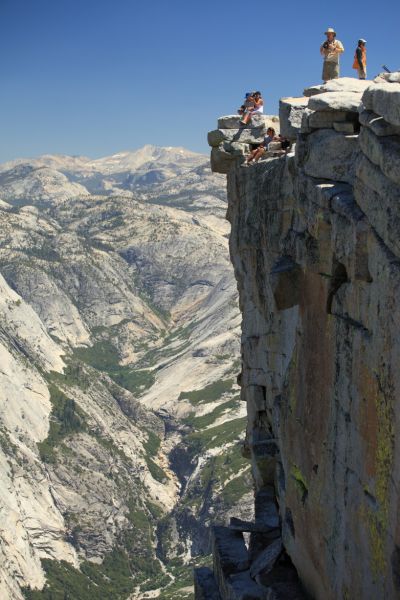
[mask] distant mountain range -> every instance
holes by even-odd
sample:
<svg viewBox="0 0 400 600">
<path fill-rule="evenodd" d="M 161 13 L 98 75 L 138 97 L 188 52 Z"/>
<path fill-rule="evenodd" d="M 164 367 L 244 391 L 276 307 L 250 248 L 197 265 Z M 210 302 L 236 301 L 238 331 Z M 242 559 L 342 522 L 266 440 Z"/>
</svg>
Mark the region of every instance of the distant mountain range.
<svg viewBox="0 0 400 600">
<path fill-rule="evenodd" d="M 64 593 L 77 600 L 97 596 L 114 599 L 154 597 L 155 590 L 160 589 L 160 599 L 191 598 L 191 566 L 206 561 L 209 550 L 208 523 L 234 515 L 248 517 L 253 503 L 248 463 L 242 458 L 239 441 L 244 437 L 245 411 L 238 389 L 240 317 L 235 283 L 228 253 L 229 228 L 225 218 L 225 177 L 210 173 L 207 157 L 179 148 L 145 147 L 135 152 L 125 152 L 101 159 L 47 155 L 34 159 L 13 161 L 0 165 L 0 498 L 0 598 L 51 598 Z"/>
<path fill-rule="evenodd" d="M 123 190 L 132 190 L 144 185 L 149 185 L 162 182 L 179 175 L 204 163 L 207 157 L 181 148 L 163 148 L 147 145 L 135 152 L 121 152 L 108 157 L 94 160 L 84 157 L 73 157 L 62 155 L 45 155 L 35 159 L 20 159 L 8 162 L 0 166 L 0 185 L 4 199 L 17 199 L 28 193 L 34 198 L 48 199 L 56 197 L 60 199 L 79 195 L 113 193 Z"/>
</svg>

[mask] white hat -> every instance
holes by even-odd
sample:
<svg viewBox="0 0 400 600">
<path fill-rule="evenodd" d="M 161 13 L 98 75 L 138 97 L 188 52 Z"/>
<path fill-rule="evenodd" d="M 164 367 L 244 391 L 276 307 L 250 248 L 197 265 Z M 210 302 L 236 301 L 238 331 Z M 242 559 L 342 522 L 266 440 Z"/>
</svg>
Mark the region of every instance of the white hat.
<svg viewBox="0 0 400 600">
<path fill-rule="evenodd" d="M 368 42 L 364 39 L 362 38 L 361 37 L 358 41 L 358 43 L 364 43 L 364 44 Z"/>
<path fill-rule="evenodd" d="M 332 34 L 336 35 L 336 31 L 332 28 L 328 28 L 325 32 L 325 35 L 329 33 L 334 33 Z"/>
</svg>

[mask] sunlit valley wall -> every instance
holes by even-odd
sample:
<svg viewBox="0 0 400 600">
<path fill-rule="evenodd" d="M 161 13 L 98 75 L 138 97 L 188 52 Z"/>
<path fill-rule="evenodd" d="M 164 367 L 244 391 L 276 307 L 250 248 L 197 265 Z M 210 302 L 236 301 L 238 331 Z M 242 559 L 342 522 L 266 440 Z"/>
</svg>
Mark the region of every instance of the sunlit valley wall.
<svg viewBox="0 0 400 600">
<path fill-rule="evenodd" d="M 253 499 L 249 462 L 240 454 L 246 419 L 238 388 L 240 320 L 236 285 L 228 251 L 229 226 L 226 220 L 226 177 L 210 173 L 207 157 L 180 149 L 147 146 L 135 153 L 123 153 L 99 160 L 54 155 L 0 165 L 0 392 L 0 597 L 5 600 L 55 598 L 92 599 L 95 595 L 112 600 L 158 596 L 162 599 L 192 598 L 192 566 L 209 563 L 209 522 L 228 522 L 231 515 L 251 518 Z"/>
</svg>

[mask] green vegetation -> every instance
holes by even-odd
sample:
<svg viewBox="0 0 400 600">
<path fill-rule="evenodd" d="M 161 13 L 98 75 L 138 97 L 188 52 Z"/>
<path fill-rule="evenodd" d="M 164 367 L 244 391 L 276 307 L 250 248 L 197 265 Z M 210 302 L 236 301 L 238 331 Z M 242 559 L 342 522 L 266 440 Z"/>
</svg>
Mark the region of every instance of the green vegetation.
<svg viewBox="0 0 400 600">
<path fill-rule="evenodd" d="M 42 247 L 38 247 L 26 248 L 24 251 L 27 256 L 44 260 L 51 262 L 57 262 L 61 260 L 61 256 L 48 244 L 43 244 Z"/>
<path fill-rule="evenodd" d="M 152 386 L 155 381 L 155 376 L 152 371 L 135 369 L 131 367 L 119 365 L 117 349 L 109 340 L 102 340 L 95 343 L 93 346 L 85 348 L 77 348 L 74 353 L 75 357 L 96 369 L 105 372 L 119 385 L 135 394 L 138 394 Z"/>
<path fill-rule="evenodd" d="M 86 561 L 82 563 L 80 571 L 64 561 L 59 562 L 46 559 L 42 560 L 42 565 L 46 573 L 46 585 L 42 591 L 31 590 L 25 588 L 24 595 L 27 600 L 92 600 L 100 595 L 103 600 L 125 600 L 133 590 L 134 584 L 131 574 L 128 556 L 123 550 L 116 549 L 106 556 L 103 563 L 99 565 Z"/>
<path fill-rule="evenodd" d="M 151 458 L 146 455 L 145 457 L 146 463 L 151 474 L 153 478 L 157 481 L 161 483 L 165 483 L 168 479 L 166 474 L 165 473 Z"/>
<path fill-rule="evenodd" d="M 153 459 L 158 453 L 161 441 L 159 437 L 153 432 L 149 430 L 146 430 L 148 437 L 147 441 L 143 445 L 146 451 L 144 455 L 147 465 L 151 474 L 153 478 L 161 483 L 163 483 L 167 480 L 167 476 L 163 470 L 159 467 Z"/>
<path fill-rule="evenodd" d="M 74 356 L 98 370 L 107 371 L 119 368 L 117 349 L 107 340 L 97 341 L 92 347 L 75 348 Z"/>
<path fill-rule="evenodd" d="M 129 367 L 120 367 L 119 369 L 107 371 L 108 373 L 113 380 L 119 385 L 130 391 L 134 394 L 139 394 L 145 390 L 150 388 L 155 382 L 155 376 L 153 372 L 149 370 L 136 370 Z"/>
<path fill-rule="evenodd" d="M 147 441 L 143 443 L 144 448 L 145 448 L 147 453 L 151 456 L 156 456 L 159 450 L 161 442 L 160 438 L 153 432 L 149 430 L 146 429 L 146 434 L 147 432 L 148 437 Z"/>
<path fill-rule="evenodd" d="M 46 584 L 43 590 L 31 590 L 26 587 L 23 591 L 26 600 L 92 600 L 97 597 L 103 600 L 126 600 L 138 584 L 143 585 L 143 589 L 153 589 L 166 586 L 172 579 L 163 573 L 160 563 L 154 556 L 153 542 L 154 516 L 150 514 L 139 504 L 137 499 L 131 497 L 128 501 L 128 512 L 127 517 L 131 527 L 123 532 L 115 548 L 105 556 L 101 565 L 86 561 L 82 563 L 79 570 L 64 561 L 41 560 L 46 574 Z M 156 515 L 158 509 L 153 505 L 152 509 Z"/>
<path fill-rule="evenodd" d="M 307 498 L 308 494 L 308 485 L 305 477 L 297 465 L 293 464 L 291 470 L 291 475 L 295 482 L 303 504 Z"/>
<path fill-rule="evenodd" d="M 186 424 L 191 426 L 197 429 L 203 429 L 211 425 L 222 415 L 226 412 L 238 406 L 238 402 L 240 401 L 240 396 L 235 396 L 228 401 L 219 405 L 210 412 L 204 415 L 196 417 L 194 412 L 189 415 L 184 421 Z"/>
<path fill-rule="evenodd" d="M 77 361 L 71 361 L 64 369 L 63 373 L 52 371 L 45 376 L 47 380 L 56 384 L 71 386 L 76 386 L 84 391 L 88 389 L 90 384 L 90 380 L 81 362 Z"/>
<path fill-rule="evenodd" d="M 244 417 L 242 418 L 234 419 L 226 422 L 215 427 L 189 434 L 186 438 L 186 442 L 189 446 L 194 455 L 198 454 L 202 451 L 220 446 L 224 444 L 232 443 L 242 435 L 245 430 L 247 419 L 248 418 Z"/>
<path fill-rule="evenodd" d="M 190 341 L 185 341 L 187 342 L 182 342 L 180 346 L 170 347 L 165 347 L 165 343 L 162 348 L 155 348 L 150 350 L 143 356 L 138 364 L 142 367 L 146 366 L 147 367 L 153 365 L 161 360 L 164 360 L 173 357 L 175 357 L 186 350 L 190 345 Z"/>
<path fill-rule="evenodd" d="M 225 393 L 229 392 L 232 388 L 234 384 L 234 380 L 232 379 L 213 382 L 203 389 L 185 392 L 181 392 L 178 401 L 185 399 L 189 400 L 191 404 L 195 406 L 201 404 L 217 401 Z"/>
<path fill-rule="evenodd" d="M 0 447 L 6 456 L 12 454 L 15 459 L 18 456 L 19 452 L 18 453 L 18 448 L 11 440 L 8 432 L 4 429 L 0 429 Z"/>
<path fill-rule="evenodd" d="M 48 437 L 43 441 L 37 444 L 41 458 L 44 462 L 51 463 L 55 462 L 55 447 L 60 446 L 62 439 L 69 434 L 84 430 L 85 426 L 84 416 L 82 412 L 76 405 L 74 400 L 68 397 L 58 388 L 53 384 L 49 384 L 50 397 L 52 405 L 52 411 L 50 419 L 50 427 Z"/>
<path fill-rule="evenodd" d="M 233 506 L 251 487 L 250 468 L 249 461 L 242 457 L 239 445 L 235 444 L 224 453 L 216 456 L 210 457 L 200 472 L 198 479 L 195 480 L 187 491 L 182 504 L 193 506 L 200 510 L 202 502 L 206 496 L 209 489 L 219 490 L 219 498 L 215 503 L 223 502 L 225 510 Z"/>
<path fill-rule="evenodd" d="M 224 501 L 224 505 L 230 508 L 234 506 L 243 497 L 244 493 L 251 489 L 251 477 L 249 473 L 250 468 L 247 460 L 246 462 L 247 464 L 242 466 L 247 467 L 247 473 L 243 473 L 237 477 L 228 482 L 223 488 L 221 492 L 221 497 Z"/>
<path fill-rule="evenodd" d="M 88 240 L 91 246 L 96 249 L 107 252 L 113 251 L 114 250 L 113 246 L 109 244 L 95 238 L 90 238 Z"/>
</svg>

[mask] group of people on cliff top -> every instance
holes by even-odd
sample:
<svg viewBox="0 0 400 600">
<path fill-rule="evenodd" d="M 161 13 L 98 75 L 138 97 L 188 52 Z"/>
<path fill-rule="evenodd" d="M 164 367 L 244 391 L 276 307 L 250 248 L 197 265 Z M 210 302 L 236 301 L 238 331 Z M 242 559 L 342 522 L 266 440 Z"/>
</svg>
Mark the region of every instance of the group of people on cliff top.
<svg viewBox="0 0 400 600">
<path fill-rule="evenodd" d="M 329 80 L 338 78 L 340 74 L 340 70 L 339 57 L 344 51 L 343 43 L 336 38 L 336 31 L 332 28 L 328 28 L 325 33 L 326 39 L 322 44 L 320 48 L 320 52 L 323 57 L 323 67 L 322 78 L 325 83 Z M 352 68 L 357 70 L 359 79 L 365 80 L 367 75 L 367 67 L 366 40 L 362 38 L 359 38 L 357 47 L 355 51 L 354 60 Z"/>
<path fill-rule="evenodd" d="M 344 51 L 343 43 L 336 38 L 336 31 L 332 28 L 328 28 L 325 33 L 326 39 L 321 45 L 320 52 L 323 57 L 323 67 L 322 78 L 325 83 L 329 80 L 339 78 L 340 74 L 340 56 Z M 252 115 L 259 113 L 263 113 L 264 102 L 260 90 L 246 93 L 244 101 L 238 112 L 242 117 L 241 124 L 246 125 L 250 123 Z M 354 56 L 353 69 L 357 70 L 359 79 L 365 80 L 367 75 L 367 65 L 366 40 L 360 37 Z"/>
<path fill-rule="evenodd" d="M 340 74 L 340 56 L 344 51 L 343 43 L 336 38 L 336 31 L 332 28 L 328 28 L 325 33 L 326 39 L 321 45 L 320 52 L 323 57 L 323 67 L 322 78 L 325 83 L 330 80 L 339 78 Z M 257 145 L 252 149 L 243 166 L 246 166 L 253 162 L 257 162 L 261 157 L 272 150 L 272 153 L 281 152 L 288 152 L 291 146 L 290 141 L 280 135 L 276 135 L 274 128 L 269 127 L 266 132 L 263 142 Z M 237 113 L 241 116 L 240 125 L 245 126 L 251 122 L 253 116 L 258 113 L 263 113 L 264 107 L 264 102 L 260 91 L 253 91 L 245 94 L 245 98 Z M 354 57 L 353 68 L 357 70 L 359 79 L 365 80 L 367 75 L 366 40 L 361 38 L 358 42 Z"/>
</svg>

